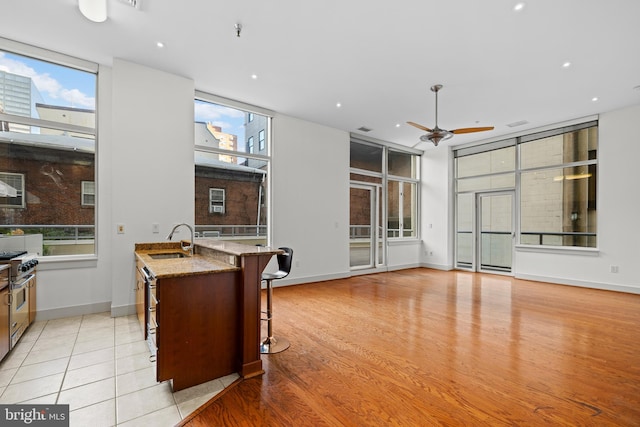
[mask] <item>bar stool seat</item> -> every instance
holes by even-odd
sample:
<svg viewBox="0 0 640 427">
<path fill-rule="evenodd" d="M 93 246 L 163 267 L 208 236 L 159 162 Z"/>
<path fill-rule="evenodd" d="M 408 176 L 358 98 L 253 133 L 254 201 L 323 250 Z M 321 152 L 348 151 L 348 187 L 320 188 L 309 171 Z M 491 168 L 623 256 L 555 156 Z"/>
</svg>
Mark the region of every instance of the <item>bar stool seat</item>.
<svg viewBox="0 0 640 427">
<path fill-rule="evenodd" d="M 273 321 L 272 302 L 272 292 L 273 290 L 272 281 L 281 279 L 287 276 L 291 270 L 293 250 L 287 247 L 279 247 L 284 253 L 277 255 L 278 267 L 278 271 L 271 273 L 262 273 L 261 280 L 266 281 L 267 303 L 266 301 L 267 308 L 265 313 L 267 318 L 260 319 L 267 322 L 267 337 L 262 340 L 260 347 L 260 354 L 271 354 L 280 352 L 286 350 L 290 345 L 289 341 L 283 338 L 276 338 L 273 334 L 272 319 Z"/>
</svg>

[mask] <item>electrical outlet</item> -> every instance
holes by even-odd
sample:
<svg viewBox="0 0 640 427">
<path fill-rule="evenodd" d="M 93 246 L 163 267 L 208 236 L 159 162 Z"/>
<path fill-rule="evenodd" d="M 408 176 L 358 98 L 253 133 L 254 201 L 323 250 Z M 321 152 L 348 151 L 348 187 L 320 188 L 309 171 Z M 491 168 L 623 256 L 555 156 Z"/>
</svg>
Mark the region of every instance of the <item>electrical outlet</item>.
<svg viewBox="0 0 640 427">
<path fill-rule="evenodd" d="M 619 271 L 619 266 L 613 265 L 611 265 L 610 268 L 610 272 L 613 273 L 618 273 Z"/>
<path fill-rule="evenodd" d="M 124 234 L 125 232 L 125 225 L 123 224 L 117 224 L 117 234 Z"/>
<path fill-rule="evenodd" d="M 157 234 L 160 232 L 159 229 L 159 224 L 157 223 L 153 223 L 152 226 L 152 233 Z"/>
</svg>

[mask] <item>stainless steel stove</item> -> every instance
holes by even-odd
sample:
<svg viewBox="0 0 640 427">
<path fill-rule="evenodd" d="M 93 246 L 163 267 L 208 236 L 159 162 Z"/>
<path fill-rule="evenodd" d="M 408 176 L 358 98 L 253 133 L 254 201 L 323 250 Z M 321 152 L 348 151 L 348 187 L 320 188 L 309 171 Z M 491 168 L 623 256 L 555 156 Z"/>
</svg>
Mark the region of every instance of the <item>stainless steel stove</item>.
<svg viewBox="0 0 640 427">
<path fill-rule="evenodd" d="M 31 254 L 26 251 L 2 251 L 0 254 L 0 264 L 10 264 L 10 270 L 9 274 L 10 296 L 9 300 L 10 308 L 9 320 L 10 330 L 10 348 L 14 347 L 32 320 L 30 317 L 34 312 L 33 307 L 30 311 L 30 295 L 35 298 L 36 274 L 36 267 L 38 263 L 37 254 Z"/>
</svg>

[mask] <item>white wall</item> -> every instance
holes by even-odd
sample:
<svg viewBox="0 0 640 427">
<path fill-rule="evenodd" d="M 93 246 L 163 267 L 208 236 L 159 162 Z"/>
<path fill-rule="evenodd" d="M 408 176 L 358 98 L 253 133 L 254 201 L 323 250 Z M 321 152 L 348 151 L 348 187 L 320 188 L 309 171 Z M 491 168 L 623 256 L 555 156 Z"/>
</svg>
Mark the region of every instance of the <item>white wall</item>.
<svg viewBox="0 0 640 427">
<path fill-rule="evenodd" d="M 163 241 L 174 224 L 184 222 L 194 224 L 194 160 L 193 155 L 194 85 L 192 80 L 159 71 L 115 58 L 113 68 L 101 67 L 99 72 L 98 175 L 98 212 L 97 216 L 98 236 L 97 261 L 84 261 L 57 263 L 42 262 L 39 267 L 38 284 L 38 319 L 44 319 L 100 311 L 111 310 L 114 315 L 132 313 L 135 295 L 133 291 L 135 276 L 133 251 L 135 242 Z M 117 224 L 124 224 L 125 234 L 116 234 Z M 160 233 L 152 233 L 152 223 L 159 223 Z M 173 239 L 188 237 L 188 231 L 184 230 Z"/>
<path fill-rule="evenodd" d="M 640 192 L 637 187 L 640 180 L 636 174 L 640 157 L 640 132 L 637 126 L 640 121 L 640 105 L 599 115 L 598 185 L 598 198 L 597 202 L 599 253 L 592 255 L 522 252 L 516 252 L 516 276 L 526 278 L 569 284 L 640 293 L 640 276 L 637 269 L 640 258 L 640 233 L 638 229 L 640 206 Z M 610 266 L 619 266 L 619 273 L 610 273 Z"/>
<path fill-rule="evenodd" d="M 112 277 L 112 309 L 113 313 L 124 312 L 134 303 L 135 297 L 132 286 L 135 282 L 134 257 L 134 243 L 165 240 L 173 225 L 183 222 L 194 225 L 194 157 L 193 153 L 194 129 L 194 84 L 192 80 L 162 72 L 125 61 L 116 59 L 113 66 L 113 92 L 111 155 L 111 209 L 112 225 L 109 235 L 111 239 Z M 183 228 L 173 239 L 190 238 L 187 228 Z M 116 234 L 117 224 L 125 224 L 125 234 Z M 152 223 L 159 223 L 160 233 L 152 233 Z"/>
<path fill-rule="evenodd" d="M 279 285 L 337 278 L 349 275 L 349 140 L 349 133 L 282 115 L 276 115 L 273 120 L 273 143 L 271 180 L 273 195 L 271 205 L 275 209 L 272 213 L 273 247 L 288 246 L 294 250 L 293 265 L 290 276 L 274 284 Z"/>
<path fill-rule="evenodd" d="M 38 319 L 42 319 L 109 310 L 116 316 L 133 312 L 135 275 L 133 251 L 135 242 L 163 241 L 173 225 L 180 222 L 194 223 L 193 113 L 194 83 L 189 79 L 116 59 L 112 68 L 100 67 L 99 89 L 98 194 L 98 260 L 56 263 L 44 262 L 39 266 L 38 295 Z M 349 134 L 345 132 L 279 114 L 273 120 L 272 205 L 272 246 L 290 246 L 295 250 L 292 274 L 278 284 L 294 284 L 349 276 L 348 230 L 349 222 Z M 640 211 L 640 194 L 635 187 L 637 163 L 640 155 L 636 125 L 640 120 L 640 105 L 601 115 L 600 125 L 598 225 L 600 252 L 594 256 L 550 253 L 517 252 L 515 268 L 516 276 L 554 282 L 640 292 L 640 285 L 635 265 L 640 258 L 636 212 Z M 400 244 L 389 247 L 389 270 L 419 264 L 448 270 L 453 266 L 451 152 L 445 147 L 425 151 L 422 162 L 422 244 Z M 125 234 L 116 234 L 117 223 L 125 226 Z M 152 233 L 152 223 L 160 224 L 160 234 Z M 611 264 L 619 266 L 619 274 L 609 273 Z M 177 237 L 186 238 L 188 232 L 184 229 Z"/>
<path fill-rule="evenodd" d="M 640 105 L 602 114 L 599 118 L 598 189 L 598 251 L 582 250 L 569 251 L 557 250 L 545 252 L 523 248 L 516 251 L 514 262 L 515 277 L 565 284 L 640 293 L 640 276 L 637 272 L 637 264 L 640 259 L 639 233 L 637 227 L 640 208 L 640 192 L 637 188 L 638 178 L 635 174 L 640 153 L 640 132 L 636 126 L 640 121 Z M 452 177 L 449 172 L 452 167 L 449 150 L 432 149 L 424 152 L 423 165 L 422 211 L 424 250 L 423 255 L 424 265 L 436 268 L 452 268 L 454 245 L 452 238 L 454 221 L 452 193 Z M 619 273 L 610 273 L 610 266 L 619 266 Z M 428 228 L 428 224 L 433 224 L 433 229 Z M 433 250 L 433 257 L 427 256 Z"/>
<path fill-rule="evenodd" d="M 450 213 L 453 209 L 452 202 L 452 194 L 450 181 L 451 152 L 445 145 L 440 147 L 425 150 L 422 159 L 421 171 L 422 175 L 421 202 L 422 213 L 421 217 L 422 237 L 423 242 L 422 255 L 423 265 L 427 267 L 447 270 L 453 267 L 453 246 L 451 240 L 453 217 Z"/>
</svg>

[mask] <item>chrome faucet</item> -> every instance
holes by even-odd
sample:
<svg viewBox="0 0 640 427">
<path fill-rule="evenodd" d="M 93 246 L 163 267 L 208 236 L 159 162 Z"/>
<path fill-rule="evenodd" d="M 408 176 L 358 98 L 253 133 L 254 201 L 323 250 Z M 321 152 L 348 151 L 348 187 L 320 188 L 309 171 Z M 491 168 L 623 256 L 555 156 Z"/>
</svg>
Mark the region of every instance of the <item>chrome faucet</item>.
<svg viewBox="0 0 640 427">
<path fill-rule="evenodd" d="M 190 229 L 191 236 L 190 245 L 186 246 L 184 246 L 181 241 L 181 246 L 182 250 L 186 251 L 188 250 L 191 256 L 192 254 L 193 256 L 194 240 L 194 230 L 189 224 L 183 223 L 174 226 L 167 238 L 167 240 L 171 240 L 176 229 L 181 226 L 185 226 Z"/>
</svg>

